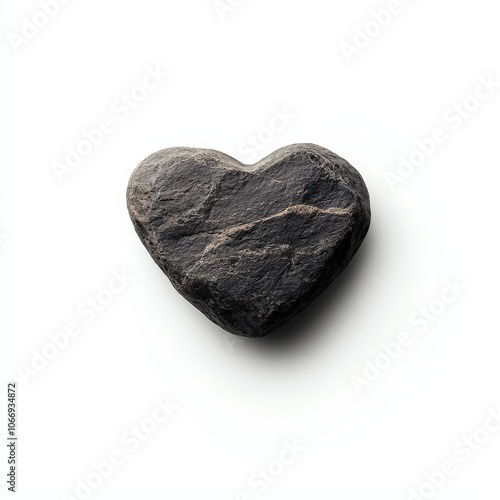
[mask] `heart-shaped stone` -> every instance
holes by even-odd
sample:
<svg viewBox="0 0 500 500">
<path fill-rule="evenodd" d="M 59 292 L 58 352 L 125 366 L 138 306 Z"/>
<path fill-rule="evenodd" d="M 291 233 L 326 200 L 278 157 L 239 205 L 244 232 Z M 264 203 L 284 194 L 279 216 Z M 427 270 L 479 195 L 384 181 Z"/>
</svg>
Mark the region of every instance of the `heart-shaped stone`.
<svg viewBox="0 0 500 500">
<path fill-rule="evenodd" d="M 263 337 L 286 322 L 310 304 L 345 268 L 362 243 L 370 224 L 369 194 L 361 175 L 345 160 L 328 150 L 312 144 L 297 144 L 280 149 L 253 166 L 245 165 L 218 151 L 187 148 L 173 148 L 160 151 L 145 159 L 132 174 L 127 191 L 128 210 L 138 235 L 153 258 L 179 292 L 210 319 L 229 332 L 246 337 Z"/>
</svg>

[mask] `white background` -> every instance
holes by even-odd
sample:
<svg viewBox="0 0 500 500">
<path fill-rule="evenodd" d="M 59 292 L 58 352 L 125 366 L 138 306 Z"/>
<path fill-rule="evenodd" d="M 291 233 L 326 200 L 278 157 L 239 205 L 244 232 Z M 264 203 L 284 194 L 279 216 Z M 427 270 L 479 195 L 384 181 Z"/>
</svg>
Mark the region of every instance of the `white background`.
<svg viewBox="0 0 500 500">
<path fill-rule="evenodd" d="M 2 322 L 5 380 L 18 380 L 18 499 L 77 499 L 76 485 L 115 450 L 125 459 L 91 494 L 91 499 L 244 499 L 249 498 L 288 499 L 408 499 L 446 459 L 456 464 L 456 473 L 427 498 L 454 499 L 499 498 L 500 433 L 492 432 L 469 460 L 454 447 L 464 436 L 478 431 L 499 406 L 498 253 L 499 87 L 460 123 L 451 120 L 449 110 L 474 94 L 480 78 L 500 80 L 499 1 L 402 1 L 400 12 L 348 62 L 342 49 L 372 18 L 371 12 L 388 8 L 388 1 L 247 0 L 220 17 L 210 0 L 72 0 L 17 51 L 14 37 L 41 8 L 34 0 L 3 1 L 2 28 L 3 175 L 1 185 Z M 125 191 L 130 173 L 143 158 L 160 149 L 177 145 L 218 149 L 245 161 L 242 148 L 249 135 L 262 134 L 276 111 L 285 109 L 295 117 L 258 152 L 259 158 L 286 144 L 312 141 L 345 157 L 362 173 L 372 196 L 373 222 L 368 238 L 346 272 L 305 313 L 270 337 L 236 343 L 177 294 L 137 239 L 126 210 Z M 112 120 L 116 128 L 77 166 L 59 180 L 52 167 L 105 117 Z M 444 129 L 447 139 L 393 190 L 385 176 L 416 148 L 415 141 L 431 137 L 435 127 Z M 120 437 L 152 415 L 157 397 L 170 397 L 180 408 L 132 453 Z M 414 339 L 377 377 L 357 392 L 352 381 L 382 352 L 379 344 L 393 341 L 404 330 Z M 158 66 L 170 73 L 125 120 L 112 104 L 142 81 L 147 70 Z M 440 296 L 448 279 L 468 286 L 420 335 L 408 318 Z M 76 311 L 81 303 L 103 291 L 115 271 L 125 269 L 134 279 L 90 322 Z M 82 329 L 57 356 L 28 378 L 21 373 L 71 320 Z M 249 485 L 250 477 L 279 458 L 285 440 L 305 448 L 265 489 Z M 6 384 L 2 383 L 1 435 L 6 436 Z M 11 495 L 2 479 L 1 494 Z"/>
</svg>

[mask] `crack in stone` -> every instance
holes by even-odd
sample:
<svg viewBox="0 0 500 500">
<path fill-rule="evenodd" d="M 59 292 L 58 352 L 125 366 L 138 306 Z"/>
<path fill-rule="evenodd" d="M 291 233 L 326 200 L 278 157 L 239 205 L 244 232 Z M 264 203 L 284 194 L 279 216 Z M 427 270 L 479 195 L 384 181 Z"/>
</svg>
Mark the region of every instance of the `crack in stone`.
<svg viewBox="0 0 500 500">
<path fill-rule="evenodd" d="M 287 208 L 271 216 L 266 217 L 233 227 L 217 233 L 211 233 L 209 232 L 197 234 L 215 234 L 218 236 L 207 245 L 200 256 L 199 261 L 193 264 L 186 272 L 183 281 L 189 278 L 192 272 L 197 266 L 203 262 L 203 258 L 209 253 L 215 250 L 221 245 L 225 243 L 230 239 L 234 239 L 239 231 L 250 230 L 260 223 L 264 222 L 285 216 L 291 213 L 300 214 L 302 215 L 323 213 L 335 215 L 350 215 L 354 206 L 353 204 L 346 208 L 337 208 L 333 207 L 326 209 L 321 209 L 317 207 L 309 205 L 298 204 Z M 268 250 L 263 250 L 262 253 L 264 253 Z"/>
</svg>

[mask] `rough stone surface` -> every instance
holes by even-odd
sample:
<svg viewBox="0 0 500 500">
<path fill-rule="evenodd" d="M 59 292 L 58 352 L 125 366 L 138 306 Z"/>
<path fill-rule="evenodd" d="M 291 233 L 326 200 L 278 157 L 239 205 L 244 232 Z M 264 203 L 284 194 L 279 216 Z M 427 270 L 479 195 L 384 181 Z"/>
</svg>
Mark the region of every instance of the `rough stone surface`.
<svg viewBox="0 0 500 500">
<path fill-rule="evenodd" d="M 229 332 L 246 337 L 260 337 L 266 335 L 289 320 L 312 302 L 347 265 L 362 243 L 370 224 L 369 194 L 361 176 L 348 162 L 328 150 L 312 144 L 297 144 L 280 149 L 253 166 L 247 166 L 224 154 L 213 150 L 174 148 L 162 150 L 145 159 L 132 174 L 127 191 L 128 210 L 138 235 L 153 258 L 179 292 L 210 319 Z"/>
</svg>

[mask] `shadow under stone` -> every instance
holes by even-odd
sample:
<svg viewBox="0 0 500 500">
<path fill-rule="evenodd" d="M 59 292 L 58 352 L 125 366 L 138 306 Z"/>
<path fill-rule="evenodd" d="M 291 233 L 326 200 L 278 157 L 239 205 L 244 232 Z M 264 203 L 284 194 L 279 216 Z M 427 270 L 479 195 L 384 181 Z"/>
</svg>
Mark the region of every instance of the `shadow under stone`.
<svg viewBox="0 0 500 500">
<path fill-rule="evenodd" d="M 362 283 L 373 254 L 374 241 L 375 235 L 371 227 L 362 245 L 347 267 L 313 303 L 287 323 L 266 337 L 252 339 L 248 339 L 240 349 L 253 349 L 281 353 L 288 350 L 299 350 L 304 345 L 311 342 L 312 337 L 317 336 L 320 332 L 324 332 L 326 323 L 330 323 L 334 326 L 335 313 L 345 307 L 351 307 L 352 301 Z M 360 310 L 355 314 L 362 314 L 363 304 L 359 303 L 357 306 Z M 336 333 L 333 328 L 328 334 L 334 335 Z"/>
</svg>

